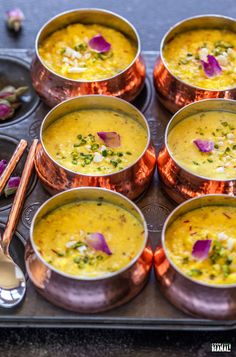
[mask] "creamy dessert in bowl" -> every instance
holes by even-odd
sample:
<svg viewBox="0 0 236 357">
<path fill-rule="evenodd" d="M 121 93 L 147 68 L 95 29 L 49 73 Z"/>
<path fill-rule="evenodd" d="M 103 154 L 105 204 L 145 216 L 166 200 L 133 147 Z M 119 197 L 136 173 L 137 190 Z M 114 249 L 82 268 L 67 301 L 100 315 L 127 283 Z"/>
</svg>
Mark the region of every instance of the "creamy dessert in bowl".
<svg viewBox="0 0 236 357">
<path fill-rule="evenodd" d="M 200 112 L 190 116 L 175 125 L 169 133 L 167 140 L 167 144 L 170 152 L 178 164 L 195 174 L 210 179 L 224 180 L 227 179 L 236 179 L 236 113 L 219 110 L 213 111 Z"/>
<path fill-rule="evenodd" d="M 116 14 L 102 9 L 77 9 L 62 13 L 49 20 L 41 29 L 37 35 L 35 47 L 36 55 L 32 62 L 31 71 L 32 83 L 37 93 L 48 106 L 52 107 L 67 99 L 78 96 L 92 94 L 103 94 L 122 98 L 128 101 L 133 101 L 143 88 L 146 74 L 145 64 L 141 56 L 140 40 L 136 29 L 127 20 Z"/>
<path fill-rule="evenodd" d="M 234 195 L 236 194 L 236 101 L 223 99 L 209 99 L 189 104 L 180 110 L 173 116 L 168 125 L 165 132 L 165 144 L 161 149 L 158 155 L 157 162 L 158 169 L 163 188 L 172 199 L 179 203 L 187 199 L 206 194 L 216 194 L 220 193 Z"/>
<path fill-rule="evenodd" d="M 153 254 L 148 241 L 148 233 L 145 219 L 137 206 L 125 197 L 110 190 L 84 187 L 65 191 L 51 198 L 42 205 L 37 212 L 32 223 L 30 240 L 27 245 L 25 257 L 27 271 L 32 282 L 41 295 L 54 304 L 72 311 L 91 313 L 108 310 L 127 302 L 141 290 L 147 281 L 152 263 Z"/>
<path fill-rule="evenodd" d="M 236 229 L 235 225 L 236 205 L 236 198 L 228 195 L 205 195 L 188 200 L 177 207 L 167 218 L 162 231 L 162 244 L 156 248 L 154 256 L 154 264 L 156 276 L 160 284 L 160 288 L 169 301 L 184 312 L 192 315 L 209 319 L 233 320 L 236 316 L 236 304 L 235 300 L 236 292 Z"/>
<path fill-rule="evenodd" d="M 120 99 L 108 96 L 81 96 L 64 102 L 51 110 L 42 123 L 40 134 L 41 144 L 37 147 L 35 164 L 38 175 L 46 189 L 52 194 L 60 192 L 69 188 L 85 186 L 94 186 L 107 188 L 122 193 L 132 199 L 137 198 L 148 186 L 152 178 L 155 169 L 156 161 L 155 151 L 150 139 L 150 133 L 148 124 L 145 118 L 134 106 Z"/>
<path fill-rule="evenodd" d="M 236 61 L 236 32 L 230 31 L 223 28 L 221 29 L 211 29 L 203 28 L 191 30 L 177 34 L 175 37 L 166 44 L 163 50 L 163 56 L 170 71 L 179 79 L 191 85 L 205 89 L 222 90 L 228 89 L 236 86 L 236 73 L 235 69 Z"/>
<path fill-rule="evenodd" d="M 128 265 L 134 258 L 142 248 L 144 240 L 144 231 L 143 226 L 138 219 L 126 210 L 116 205 L 100 200 L 95 201 L 83 201 L 67 204 L 60 207 L 51 212 L 37 223 L 34 230 L 34 241 L 38 250 L 47 263 L 59 270 L 70 275 L 81 277 L 101 277 L 117 271 Z"/>
<path fill-rule="evenodd" d="M 137 50 L 136 44 L 119 31 L 112 28 L 97 24 L 89 24 L 75 23 L 56 31 L 43 40 L 39 47 L 39 53 L 45 65 L 58 74 L 70 79 L 92 81 L 108 78 L 117 74 L 126 68 L 134 60 Z"/>
<path fill-rule="evenodd" d="M 203 15 L 186 19 L 173 26 L 165 35 L 162 40 L 160 48 L 160 55 L 157 59 L 154 69 L 153 75 L 154 83 L 158 97 L 165 107 L 173 113 L 190 103 L 204 99 L 215 98 L 219 98 L 236 99 L 236 74 L 235 70 L 236 56 L 236 23 L 235 19 L 218 15 Z"/>
<path fill-rule="evenodd" d="M 68 169 L 79 173 L 95 175 L 109 174 L 122 170 L 131 165 L 137 160 L 144 150 L 147 144 L 147 134 L 145 128 L 132 118 L 124 113 L 120 113 L 114 110 L 104 109 L 87 109 L 85 110 L 79 110 L 65 115 L 60 118 L 47 127 L 43 133 L 43 142 L 46 149 L 53 159 L 57 161 L 59 164 Z"/>
<path fill-rule="evenodd" d="M 209 284 L 236 284 L 236 207 L 216 206 L 206 206 L 186 213 L 177 219 L 170 225 L 166 231 L 165 243 L 167 251 L 169 257 L 180 270 L 187 276 L 195 280 Z"/>
</svg>

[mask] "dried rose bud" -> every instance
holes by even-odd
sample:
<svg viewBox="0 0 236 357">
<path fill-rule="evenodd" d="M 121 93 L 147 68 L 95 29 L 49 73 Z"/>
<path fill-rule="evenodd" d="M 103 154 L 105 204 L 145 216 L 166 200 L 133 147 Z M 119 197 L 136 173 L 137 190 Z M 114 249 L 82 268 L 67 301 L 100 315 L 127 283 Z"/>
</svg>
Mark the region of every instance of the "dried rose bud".
<svg viewBox="0 0 236 357">
<path fill-rule="evenodd" d="M 11 104 L 6 100 L 0 99 L 0 120 L 4 120 L 8 119 L 12 117 L 14 113 L 14 108 L 12 108 Z"/>
<path fill-rule="evenodd" d="M 6 19 L 7 25 L 10 30 L 15 30 L 13 31 L 17 32 L 21 29 L 22 23 L 25 18 L 25 17 L 22 11 L 18 8 L 14 8 L 6 12 Z"/>
<path fill-rule="evenodd" d="M 17 101 L 19 96 L 20 96 L 29 89 L 27 88 L 29 87 L 22 87 L 16 88 L 12 86 L 5 86 L 0 92 L 0 99 L 4 99 L 10 102 L 11 103 L 13 103 Z"/>
<path fill-rule="evenodd" d="M 4 190 L 5 196 L 7 197 L 15 193 L 16 192 L 20 182 L 20 177 L 16 176 L 18 177 L 10 177 L 10 178 Z"/>
</svg>

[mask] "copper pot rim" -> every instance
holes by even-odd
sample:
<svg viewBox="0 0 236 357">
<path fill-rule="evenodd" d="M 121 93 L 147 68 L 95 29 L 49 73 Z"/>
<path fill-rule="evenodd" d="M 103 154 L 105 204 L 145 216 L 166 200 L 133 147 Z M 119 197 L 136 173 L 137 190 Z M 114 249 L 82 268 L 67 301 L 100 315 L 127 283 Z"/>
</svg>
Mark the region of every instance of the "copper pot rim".
<svg viewBox="0 0 236 357">
<path fill-rule="evenodd" d="M 51 109 L 44 118 L 41 124 L 40 129 L 40 142 L 42 146 L 44 151 L 49 158 L 53 163 L 69 173 L 79 175 L 83 177 L 90 177 L 97 178 L 95 177 L 101 178 L 112 177 L 116 175 L 124 172 L 135 166 L 145 154 L 151 144 L 151 135 L 150 130 L 147 119 L 145 118 L 144 114 L 140 111 L 132 104 L 123 99 L 116 97 L 106 95 L 92 94 L 87 95 L 79 96 L 68 99 L 58 104 Z M 144 149 L 138 158 L 132 163 L 128 166 L 121 170 L 111 173 L 102 175 L 86 174 L 71 170 L 65 167 L 56 161 L 48 152 L 44 144 L 43 139 L 43 128 L 44 124 L 53 111 L 71 101 L 83 100 L 83 98 L 91 98 L 101 100 L 98 98 L 108 98 L 105 100 L 110 101 L 114 100 L 122 103 L 128 107 L 132 107 L 137 114 L 141 116 L 145 124 L 145 128 L 147 135 L 147 143 Z M 109 109 L 108 105 L 106 109 Z M 61 117 L 57 117 L 59 118 L 55 120 L 57 120 Z"/>
<path fill-rule="evenodd" d="M 59 78 L 68 82 L 76 83 L 80 84 L 85 83 L 99 83 L 117 78 L 124 73 L 130 68 L 131 68 L 141 54 L 141 43 L 139 35 L 136 29 L 132 23 L 122 16 L 112 11 L 100 8 L 82 8 L 76 9 L 77 8 L 70 10 L 62 12 L 56 15 L 51 18 L 46 22 L 44 24 L 40 29 L 37 34 L 35 41 L 35 51 L 38 59 L 43 67 L 45 67 L 50 73 Z M 71 79 L 67 77 L 61 75 L 57 73 L 53 70 L 48 67 L 41 58 L 38 50 L 39 48 L 39 39 L 43 30 L 53 21 L 58 18 L 67 14 L 75 12 L 84 12 L 82 11 L 95 12 L 99 12 L 108 14 L 116 17 L 127 24 L 131 28 L 134 33 L 136 37 L 137 45 L 137 49 L 136 54 L 134 58 L 127 67 L 118 73 L 112 76 L 97 80 L 81 80 Z"/>
<path fill-rule="evenodd" d="M 196 177 L 203 180 L 210 181 L 226 183 L 229 182 L 236 181 L 236 176 L 235 178 L 223 179 L 217 179 L 199 175 L 189 170 L 183 166 L 179 163 L 177 161 L 172 154 L 168 146 L 168 137 L 170 130 L 169 128 L 176 117 L 180 113 L 193 106 L 193 107 L 198 105 L 198 103 L 209 102 L 228 102 L 235 103 L 235 100 L 231 99 L 219 98 L 207 98 L 209 99 L 198 100 L 200 101 L 190 103 L 179 109 L 171 118 L 166 127 L 165 131 L 164 144 L 167 150 L 169 155 L 174 162 L 179 167 L 185 172 L 194 177 Z M 206 110 L 202 112 L 212 111 L 214 110 Z M 191 116 L 192 114 L 188 115 Z M 186 118 L 182 119 L 185 120 Z M 225 111 L 227 110 L 222 110 Z"/>
<path fill-rule="evenodd" d="M 231 289 L 236 288 L 236 283 L 230 284 L 209 284 L 205 282 L 198 280 L 196 280 L 188 276 L 181 271 L 175 264 L 169 256 L 168 251 L 165 244 L 165 239 L 167 227 L 173 215 L 184 206 L 190 203 L 191 202 L 199 200 L 200 201 L 205 197 L 216 197 L 220 198 L 225 197 L 226 200 L 236 200 L 236 197 L 227 195 L 228 194 L 206 194 L 208 195 L 204 195 L 192 198 L 182 203 L 175 208 L 169 215 L 165 221 L 163 227 L 161 237 L 161 243 L 166 257 L 168 261 L 174 270 L 178 272 L 182 277 L 198 285 L 209 288 L 218 289 L 222 289 L 229 288 Z M 198 206 L 201 207 L 206 207 L 210 205 L 205 205 L 203 206 Z M 188 213 L 196 209 L 190 209 Z M 229 207 L 230 207 L 230 203 L 229 205 L 224 205 Z M 178 216 L 179 217 L 182 215 Z"/>
<path fill-rule="evenodd" d="M 232 18 L 232 17 L 216 14 L 204 14 L 202 15 L 198 15 L 186 18 L 178 22 L 169 28 L 169 29 L 165 34 L 162 39 L 160 45 L 160 55 L 159 55 L 165 67 L 171 75 L 177 81 L 188 88 L 215 93 L 223 93 L 226 91 L 236 90 L 236 86 L 232 87 L 229 87 L 223 90 L 217 89 L 210 89 L 197 86 L 194 85 L 186 82 L 181 79 L 174 74 L 169 68 L 166 62 L 164 57 L 163 52 L 165 45 L 166 39 L 174 29 L 175 29 L 184 23 L 190 20 L 195 19 L 207 18 L 208 17 L 219 18 L 235 22 L 236 24 L 236 19 Z"/>
<path fill-rule="evenodd" d="M 125 196 L 117 192 L 112 191 L 108 189 L 95 187 L 79 187 L 75 188 L 61 192 L 51 197 L 42 204 L 37 210 L 35 214 L 31 223 L 30 232 L 30 242 L 32 246 L 34 252 L 39 260 L 52 271 L 57 274 L 71 280 L 78 281 L 92 282 L 97 281 L 106 280 L 117 276 L 131 268 L 138 260 L 142 255 L 148 241 L 148 230 L 146 221 L 144 216 L 142 212 L 138 206 L 133 202 Z M 39 252 L 33 239 L 33 235 L 35 224 L 37 217 L 40 212 L 48 203 L 52 201 L 59 196 L 62 196 L 68 192 L 72 192 L 73 191 L 97 191 L 101 193 L 104 192 L 109 192 L 110 195 L 118 196 L 125 201 L 132 205 L 132 206 L 136 211 L 141 219 L 143 225 L 144 233 L 144 237 L 143 244 L 140 250 L 132 260 L 124 267 L 112 273 L 107 274 L 103 276 L 91 277 L 81 277 L 68 274 L 61 271 L 57 269 L 52 265 L 46 262 Z M 76 200 L 73 201 L 76 202 Z"/>
</svg>

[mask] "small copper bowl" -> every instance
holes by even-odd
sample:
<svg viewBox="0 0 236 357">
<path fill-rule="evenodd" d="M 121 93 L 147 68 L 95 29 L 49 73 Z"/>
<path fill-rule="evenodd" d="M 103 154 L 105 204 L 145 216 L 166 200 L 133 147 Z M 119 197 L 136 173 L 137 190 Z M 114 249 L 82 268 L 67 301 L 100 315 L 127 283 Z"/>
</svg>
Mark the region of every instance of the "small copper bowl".
<svg viewBox="0 0 236 357">
<path fill-rule="evenodd" d="M 143 87 L 146 74 L 146 69 L 144 61 L 140 54 L 141 53 L 140 40 L 136 30 L 127 20 L 116 14 L 102 9 L 78 9 L 65 12 L 60 14 L 50 20 L 42 27 L 37 36 L 35 46 L 36 55 L 31 66 L 31 74 L 33 86 L 40 97 L 48 106 L 52 107 L 65 100 L 76 96 L 92 94 L 101 94 L 121 97 L 128 101 L 132 101 L 139 94 Z M 91 81 L 71 80 L 55 72 L 47 67 L 40 57 L 38 50 L 40 43 L 49 35 L 57 30 L 70 24 L 79 22 L 85 24 L 94 23 L 99 24 L 117 29 L 132 40 L 133 40 L 137 47 L 137 52 L 135 57 L 128 67 L 116 75 L 112 77 L 101 80 Z"/>
<path fill-rule="evenodd" d="M 148 124 L 143 115 L 132 105 L 121 99 L 109 96 L 90 95 L 73 98 L 62 103 L 57 106 L 50 111 L 42 123 L 40 133 L 40 139 L 41 143 L 37 147 L 35 159 L 35 165 L 37 173 L 46 190 L 51 194 L 55 194 L 62 191 L 72 188 L 84 186 L 88 186 L 101 187 L 113 190 L 123 194 L 131 199 L 135 199 L 143 193 L 148 187 L 151 181 L 156 165 L 156 157 L 155 150 L 150 140 L 150 132 Z M 43 142 L 43 132 L 51 123 L 67 113 L 82 109 L 93 109 L 91 108 L 109 109 L 122 112 L 136 120 L 145 128 L 147 135 L 147 144 L 141 156 L 130 166 L 118 172 L 110 174 L 97 176 L 82 174 L 68 170 L 55 161 L 48 153 Z"/>
<path fill-rule="evenodd" d="M 185 200 L 198 196 L 206 194 L 223 194 L 236 195 L 236 178 L 223 180 L 211 179 L 192 173 L 178 163 L 172 155 L 168 147 L 168 135 L 172 128 L 179 122 L 191 115 L 205 111 L 216 110 L 236 112 L 236 103 L 234 100 L 218 99 L 207 99 L 209 100 L 204 100 L 190 104 L 180 110 L 173 116 L 166 129 L 165 134 L 165 144 L 158 154 L 157 163 L 159 175 L 163 188 L 168 195 L 179 204 Z"/>
<path fill-rule="evenodd" d="M 236 198 L 225 195 L 208 195 L 192 199 L 180 205 L 170 214 L 165 223 L 162 232 L 162 245 L 156 248 L 154 256 L 154 265 L 156 277 L 158 279 L 160 288 L 163 293 L 170 302 L 181 310 L 188 314 L 209 319 L 230 320 L 236 319 L 236 284 L 226 285 L 211 285 L 203 282 L 197 281 L 183 274 L 179 268 L 178 269 L 168 256 L 167 250 L 165 244 L 165 236 L 167 228 L 180 216 L 195 209 L 205 206 L 215 205 L 236 206 Z"/>
<path fill-rule="evenodd" d="M 116 307 L 130 300 L 141 291 L 148 279 L 152 263 L 153 254 L 148 241 L 148 232 L 146 223 L 143 215 L 137 206 L 125 197 L 109 190 L 94 188 L 78 188 L 61 193 L 51 198 L 41 206 L 34 217 L 31 227 L 30 234 L 30 239 L 27 245 L 25 254 L 26 266 L 29 277 L 37 290 L 41 295 L 52 303 L 56 305 L 72 311 L 84 313 L 91 313 L 103 311 Z M 54 209 L 65 204 L 82 200 L 96 200 L 102 197 L 108 202 L 119 206 L 125 209 L 131 213 L 142 223 L 145 234 L 142 249 L 132 261 L 127 266 L 120 270 L 104 277 L 88 278 L 83 278 L 72 276 L 58 270 L 47 263 L 39 253 L 35 245 L 33 238 L 35 226 L 40 219 Z"/>
<path fill-rule="evenodd" d="M 210 98 L 221 98 L 236 99 L 236 87 L 225 90 L 211 90 L 198 87 L 184 82 L 173 74 L 169 70 L 164 57 L 163 52 L 165 45 L 173 39 L 173 37 L 179 33 L 194 29 L 205 28 L 212 28 L 227 29 L 236 32 L 236 20 L 232 18 L 218 15 L 204 15 L 186 19 L 178 23 L 169 30 L 162 39 L 160 49 L 160 57 L 158 57 L 154 68 L 153 79 L 154 77 L 154 84 L 158 97 L 161 102 L 169 111 L 173 113 L 188 104 L 197 101 Z"/>
</svg>

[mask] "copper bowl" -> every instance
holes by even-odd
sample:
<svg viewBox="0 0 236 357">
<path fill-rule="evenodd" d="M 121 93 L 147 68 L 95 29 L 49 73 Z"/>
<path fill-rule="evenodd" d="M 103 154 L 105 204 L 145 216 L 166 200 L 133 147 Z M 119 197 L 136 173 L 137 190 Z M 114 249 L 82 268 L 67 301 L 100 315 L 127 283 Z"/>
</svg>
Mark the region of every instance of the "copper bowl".
<svg viewBox="0 0 236 357">
<path fill-rule="evenodd" d="M 146 74 L 146 69 L 145 64 L 141 55 L 140 40 L 136 30 L 127 20 L 116 14 L 102 9 L 78 9 L 65 12 L 60 14 L 50 20 L 42 27 L 37 36 L 35 46 L 36 55 L 32 62 L 31 71 L 32 82 L 36 91 L 41 98 L 48 106 L 52 107 L 65 100 L 76 96 L 92 94 L 101 94 L 121 97 L 128 101 L 132 101 L 139 94 L 143 87 Z M 56 73 L 47 67 L 40 57 L 38 50 L 40 43 L 49 35 L 57 30 L 70 24 L 79 22 L 85 24 L 94 23 L 104 25 L 118 30 L 135 42 L 137 48 L 137 52 L 135 57 L 128 67 L 116 75 L 102 80 L 90 81 L 72 80 Z"/>
<path fill-rule="evenodd" d="M 228 29 L 236 33 L 236 20 L 232 18 L 218 15 L 204 15 L 188 18 L 178 23 L 169 30 L 162 39 L 160 49 L 160 56 L 158 57 L 155 65 L 153 74 L 154 84 L 158 97 L 161 102 L 169 111 L 173 113 L 188 104 L 197 101 L 210 98 L 221 98 L 236 99 L 236 87 L 223 90 L 211 90 L 198 87 L 187 83 L 181 80 L 170 72 L 164 58 L 163 51 L 165 45 L 173 39 L 173 37 L 179 33 L 200 28 L 211 28 Z"/>
<path fill-rule="evenodd" d="M 168 256 L 167 250 L 165 244 L 165 236 L 167 228 L 180 216 L 190 211 L 204 206 L 219 205 L 231 206 L 236 207 L 236 198 L 225 195 L 208 195 L 192 199 L 180 205 L 170 214 L 165 223 L 162 232 L 162 245 L 156 248 L 154 256 L 154 265 L 156 277 L 159 282 L 159 286 L 162 292 L 169 301 L 178 308 L 188 314 L 209 319 L 228 320 L 236 319 L 236 284 L 215 285 L 197 281 L 183 274 L 179 268 L 178 269 Z"/>
<path fill-rule="evenodd" d="M 141 291 L 147 281 L 152 264 L 153 254 L 148 241 L 148 232 L 146 223 L 142 213 L 136 205 L 122 195 L 105 189 L 97 188 L 78 188 L 61 193 L 51 198 L 40 207 L 33 219 L 30 232 L 30 239 L 27 245 L 25 254 L 26 266 L 29 277 L 36 289 L 41 295 L 52 303 L 56 305 L 72 311 L 86 313 L 91 313 L 103 311 L 116 307 L 130 300 Z M 35 226 L 40 219 L 54 209 L 62 205 L 72 202 L 83 200 L 96 200 L 102 197 L 108 202 L 119 206 L 125 209 L 134 215 L 142 223 L 145 234 L 143 246 L 141 250 L 133 260 L 124 268 L 114 273 L 110 273 L 104 277 L 84 278 L 73 276 L 57 270 L 56 268 L 47 263 L 39 253 L 35 245 L 33 238 Z"/>
<path fill-rule="evenodd" d="M 114 97 L 106 96 L 91 95 L 73 98 L 62 103 L 57 106 L 50 111 L 42 123 L 40 133 L 40 139 L 41 143 L 37 147 L 35 159 L 35 165 L 37 173 L 46 190 L 51 194 L 54 194 L 72 188 L 84 186 L 91 186 L 107 188 L 121 193 L 131 199 L 135 199 L 143 193 L 148 187 L 151 181 L 156 165 L 156 157 L 155 150 L 150 140 L 150 132 L 147 121 L 141 113 L 134 106 L 123 100 Z M 48 154 L 43 142 L 43 131 L 54 121 L 66 114 L 78 110 L 91 108 L 109 109 L 122 112 L 136 120 L 145 128 L 147 135 L 147 144 L 141 156 L 130 166 L 120 171 L 111 174 L 96 176 L 83 174 L 71 171 L 65 168 L 58 163 Z"/>
<path fill-rule="evenodd" d="M 189 116 L 205 111 L 216 110 L 227 111 L 236 113 L 236 103 L 234 100 L 218 99 L 207 99 L 209 100 L 204 100 L 190 104 L 180 110 L 173 116 L 166 129 L 165 134 L 165 144 L 158 154 L 157 163 L 159 175 L 163 189 L 172 199 L 178 203 L 180 203 L 187 199 L 206 194 L 221 194 L 236 195 L 236 178 L 223 180 L 212 179 L 195 174 L 189 171 L 178 163 L 172 155 L 168 147 L 168 135 L 171 130 L 176 124 Z"/>
</svg>

